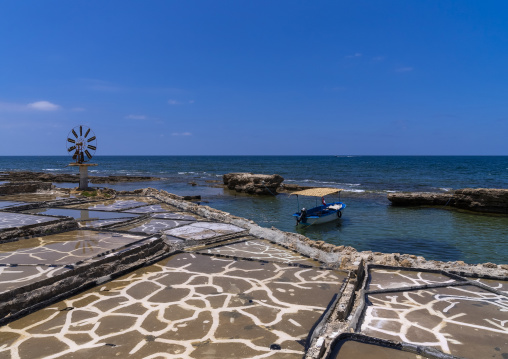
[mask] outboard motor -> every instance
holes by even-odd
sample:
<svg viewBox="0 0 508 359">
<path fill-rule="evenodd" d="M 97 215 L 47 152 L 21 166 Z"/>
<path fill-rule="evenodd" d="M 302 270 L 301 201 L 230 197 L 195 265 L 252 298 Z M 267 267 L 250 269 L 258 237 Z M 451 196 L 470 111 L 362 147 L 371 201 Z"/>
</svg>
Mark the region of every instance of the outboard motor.
<svg viewBox="0 0 508 359">
<path fill-rule="evenodd" d="M 301 212 L 299 217 L 297 217 L 297 224 L 302 223 L 306 223 L 307 221 L 307 210 L 304 208 L 302 208 Z"/>
</svg>

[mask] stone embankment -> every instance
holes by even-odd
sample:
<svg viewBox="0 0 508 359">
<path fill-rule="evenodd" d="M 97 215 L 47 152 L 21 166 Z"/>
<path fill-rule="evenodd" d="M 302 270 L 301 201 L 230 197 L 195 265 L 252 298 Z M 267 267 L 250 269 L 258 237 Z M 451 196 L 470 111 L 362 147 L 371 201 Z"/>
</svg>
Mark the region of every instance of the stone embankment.
<svg viewBox="0 0 508 359">
<path fill-rule="evenodd" d="M 26 182 L 31 181 L 63 183 L 79 183 L 79 174 L 54 174 L 37 172 L 21 171 L 11 171 L 3 174 L 2 173 L 1 180 L 16 182 Z M 156 181 L 162 179 L 157 177 L 143 176 L 89 176 L 90 181 L 95 184 L 126 182 Z"/>
<path fill-rule="evenodd" d="M 508 189 L 495 189 L 481 188 L 477 189 L 468 188 L 455 190 L 453 193 L 434 193 L 422 192 L 396 193 L 388 194 L 388 198 L 394 206 L 448 206 L 460 209 L 486 213 L 508 214 Z"/>
</svg>

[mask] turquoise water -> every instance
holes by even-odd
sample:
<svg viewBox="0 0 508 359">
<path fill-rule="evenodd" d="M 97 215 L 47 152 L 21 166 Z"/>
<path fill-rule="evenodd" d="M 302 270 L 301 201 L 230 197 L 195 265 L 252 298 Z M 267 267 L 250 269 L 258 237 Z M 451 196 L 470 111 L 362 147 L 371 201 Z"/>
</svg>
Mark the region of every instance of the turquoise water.
<svg viewBox="0 0 508 359">
<path fill-rule="evenodd" d="M 469 263 L 481 263 L 485 262 L 508 263 L 506 247 L 508 243 L 508 216 L 483 215 L 446 209 L 426 208 L 403 208 L 391 207 L 386 195 L 391 192 L 404 191 L 449 191 L 453 189 L 471 187 L 508 188 L 508 157 L 438 156 L 203 156 L 160 157 L 156 156 L 112 157 L 102 156 L 95 161 L 100 165 L 91 170 L 92 175 L 126 174 L 131 175 L 148 175 L 165 178 L 157 182 L 107 185 L 119 189 L 132 189 L 150 186 L 182 195 L 200 194 L 207 205 L 243 217 L 250 218 L 263 226 L 301 233 L 312 239 L 352 246 L 359 250 L 407 253 L 419 255 L 436 260 L 463 260 Z M 283 194 L 277 196 L 255 197 L 234 194 L 219 188 L 213 188 L 211 181 L 221 180 L 223 174 L 230 172 L 277 173 L 285 177 L 285 182 L 319 186 L 343 188 L 342 200 L 348 204 L 342 219 L 332 223 L 298 230 L 291 214 L 297 210 L 296 198 Z M 27 170 L 60 173 L 64 172 L 75 173 L 75 169 L 67 167 L 68 157 L 0 157 L 0 171 L 13 170 Z M 299 204 L 309 207 L 314 205 L 313 199 Z M 192 181 L 199 185 L 194 187 L 188 185 Z"/>
</svg>

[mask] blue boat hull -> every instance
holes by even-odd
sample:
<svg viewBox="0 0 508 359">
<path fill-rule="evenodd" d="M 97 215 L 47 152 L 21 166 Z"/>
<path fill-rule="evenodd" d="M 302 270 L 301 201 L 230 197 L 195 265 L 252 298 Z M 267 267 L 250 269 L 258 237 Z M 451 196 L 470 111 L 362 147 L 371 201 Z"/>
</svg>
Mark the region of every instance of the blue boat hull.
<svg viewBox="0 0 508 359">
<path fill-rule="evenodd" d="M 329 204 L 325 206 L 323 205 L 312 208 L 307 211 L 307 217 L 298 223 L 298 219 L 301 215 L 301 212 L 294 213 L 293 215 L 297 220 L 297 225 L 301 225 L 305 226 L 330 222 L 341 218 L 342 214 L 342 210 L 346 208 L 346 205 L 342 202 L 335 202 Z M 334 209 L 329 207 L 337 207 L 340 209 Z"/>
</svg>

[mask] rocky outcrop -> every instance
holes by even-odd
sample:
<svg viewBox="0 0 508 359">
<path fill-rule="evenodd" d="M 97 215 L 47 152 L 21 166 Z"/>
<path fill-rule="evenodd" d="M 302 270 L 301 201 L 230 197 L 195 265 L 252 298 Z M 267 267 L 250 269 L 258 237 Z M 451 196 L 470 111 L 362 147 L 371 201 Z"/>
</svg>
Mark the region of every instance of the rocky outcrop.
<svg viewBox="0 0 508 359">
<path fill-rule="evenodd" d="M 455 191 L 454 200 L 454 207 L 480 212 L 497 213 L 508 214 L 508 189 L 489 189 L 481 188 L 479 189 L 460 189 Z"/>
<path fill-rule="evenodd" d="M 22 181 L 36 181 L 62 183 L 79 183 L 79 174 L 68 174 L 64 173 L 60 174 L 55 174 L 24 171 L 12 171 L 2 175 L 2 180 L 17 182 Z M 127 182 L 154 181 L 159 180 L 161 178 L 145 176 L 107 176 L 103 177 L 99 176 L 89 176 L 90 183 L 99 184 L 106 183 Z"/>
<path fill-rule="evenodd" d="M 40 191 L 45 191 L 52 190 L 55 186 L 50 182 L 17 182 L 13 183 L 6 183 L 0 185 L 0 195 L 16 194 L 21 193 L 32 193 Z"/>
<path fill-rule="evenodd" d="M 456 190 L 454 193 L 426 193 L 422 192 L 402 193 L 394 193 L 387 195 L 393 206 L 420 206 L 424 205 L 435 206 L 446 206 L 478 212 L 489 213 L 508 214 L 508 189 L 491 189 L 483 188 L 475 189 L 468 188 Z"/>
<path fill-rule="evenodd" d="M 454 194 L 441 193 L 419 192 L 412 192 L 408 193 L 392 193 L 388 194 L 388 198 L 394 206 L 421 206 L 425 205 L 432 206 L 436 206 L 445 205 L 450 202 Z"/>
<path fill-rule="evenodd" d="M 270 175 L 246 173 L 231 173 L 223 175 L 223 182 L 226 187 L 231 190 L 235 190 L 237 192 L 260 195 L 273 195 L 277 194 L 277 189 L 285 179 L 277 174 Z"/>
</svg>

